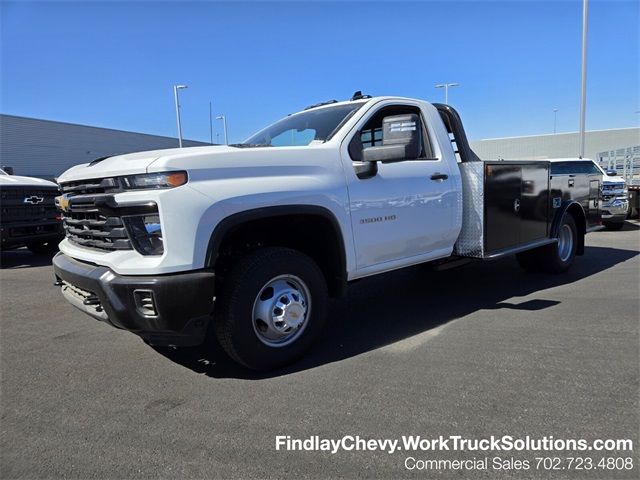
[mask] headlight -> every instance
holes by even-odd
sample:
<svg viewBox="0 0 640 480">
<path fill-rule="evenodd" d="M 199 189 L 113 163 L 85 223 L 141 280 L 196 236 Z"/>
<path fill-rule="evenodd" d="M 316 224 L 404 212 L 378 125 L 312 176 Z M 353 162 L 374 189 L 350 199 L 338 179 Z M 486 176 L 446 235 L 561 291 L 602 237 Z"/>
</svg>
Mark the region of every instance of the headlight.
<svg viewBox="0 0 640 480">
<path fill-rule="evenodd" d="M 121 177 L 123 185 L 125 189 L 149 189 L 172 188 L 184 185 L 188 180 L 187 172 L 182 171 L 178 171 L 176 172 L 168 172 L 147 174 L 127 176 Z"/>
<path fill-rule="evenodd" d="M 160 255 L 164 252 L 162 232 L 158 213 L 148 215 L 139 215 L 122 217 L 133 245 L 138 252 L 144 255 Z"/>
</svg>

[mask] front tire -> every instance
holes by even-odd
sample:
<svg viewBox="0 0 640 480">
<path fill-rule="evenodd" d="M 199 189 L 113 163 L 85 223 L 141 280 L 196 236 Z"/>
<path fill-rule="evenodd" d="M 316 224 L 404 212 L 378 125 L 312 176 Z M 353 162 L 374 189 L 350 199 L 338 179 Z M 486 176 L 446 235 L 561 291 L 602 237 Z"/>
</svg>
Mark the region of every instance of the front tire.
<svg viewBox="0 0 640 480">
<path fill-rule="evenodd" d="M 264 248 L 250 253 L 239 261 L 230 272 L 224 283 L 215 314 L 214 327 L 219 343 L 231 358 L 253 370 L 268 370 L 289 364 L 304 354 L 312 345 L 321 331 L 326 319 L 328 293 L 324 274 L 313 260 L 300 252 L 285 248 Z"/>
</svg>

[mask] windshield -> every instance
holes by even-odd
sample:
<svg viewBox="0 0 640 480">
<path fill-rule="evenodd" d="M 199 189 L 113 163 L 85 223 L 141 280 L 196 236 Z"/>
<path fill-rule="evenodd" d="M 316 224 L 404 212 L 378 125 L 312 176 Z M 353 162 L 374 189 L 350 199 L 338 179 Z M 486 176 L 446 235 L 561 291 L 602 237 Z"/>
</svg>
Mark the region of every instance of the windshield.
<svg viewBox="0 0 640 480">
<path fill-rule="evenodd" d="M 311 110 L 291 115 L 260 131 L 250 137 L 241 144 L 234 144 L 238 147 L 261 146 L 305 146 L 314 141 L 324 141 L 330 138 L 331 134 L 358 110 L 365 103 L 359 102 Z"/>
</svg>

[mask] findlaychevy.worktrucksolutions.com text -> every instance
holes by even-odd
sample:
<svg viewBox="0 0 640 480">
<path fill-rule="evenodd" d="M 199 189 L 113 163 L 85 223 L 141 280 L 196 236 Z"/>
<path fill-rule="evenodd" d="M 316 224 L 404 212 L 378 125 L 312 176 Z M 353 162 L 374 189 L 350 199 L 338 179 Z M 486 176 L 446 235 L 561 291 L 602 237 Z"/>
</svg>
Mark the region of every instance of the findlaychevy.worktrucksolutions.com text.
<svg viewBox="0 0 640 480">
<path fill-rule="evenodd" d="M 494 452 L 503 452 L 522 451 L 563 452 L 574 451 L 578 452 L 597 451 L 633 451 L 633 441 L 628 439 L 596 439 L 592 440 L 556 438 L 552 436 L 534 437 L 493 436 L 477 439 L 466 438 L 460 435 L 440 436 L 433 438 L 417 436 L 403 436 L 399 438 L 364 438 L 358 435 L 346 435 L 339 438 L 326 438 L 314 435 L 304 438 L 294 438 L 288 435 L 277 435 L 275 444 L 276 450 L 295 451 L 322 451 L 334 454 L 340 451 L 380 451 L 392 454 L 398 451 L 416 451 L 439 452 L 443 451 Z"/>
</svg>

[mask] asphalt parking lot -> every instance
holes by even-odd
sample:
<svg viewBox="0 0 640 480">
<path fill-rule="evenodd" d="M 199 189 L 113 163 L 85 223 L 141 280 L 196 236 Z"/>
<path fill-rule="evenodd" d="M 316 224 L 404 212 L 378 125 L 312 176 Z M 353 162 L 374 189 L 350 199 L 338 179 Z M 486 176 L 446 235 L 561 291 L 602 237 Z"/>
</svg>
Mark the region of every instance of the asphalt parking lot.
<svg viewBox="0 0 640 480">
<path fill-rule="evenodd" d="M 578 258 L 569 275 L 525 275 L 512 259 L 442 272 L 416 267 L 351 285 L 347 299 L 333 304 L 329 331 L 307 358 L 288 369 L 257 376 L 233 365 L 219 350 L 155 351 L 131 334 L 90 319 L 66 303 L 53 283 L 50 259 L 21 251 L 2 253 L 1 291 L 2 478 L 248 478 L 252 477 L 333 478 L 343 477 L 426 478 L 638 478 L 638 448 L 640 223 L 632 221 L 621 231 L 588 234 L 586 256 Z M 314 435 L 337 439 L 347 434 L 373 438 L 395 438 L 404 435 L 440 436 L 458 434 L 474 438 L 496 435 L 633 439 L 635 451 L 631 453 L 637 466 L 631 471 L 471 471 L 411 472 L 404 470 L 405 452 L 388 453 L 376 452 L 290 452 L 274 450 L 276 434 L 304 438 Z M 484 452 L 452 454 L 423 454 L 423 458 L 483 458 Z M 502 455 L 533 459 L 533 452 Z"/>
</svg>

